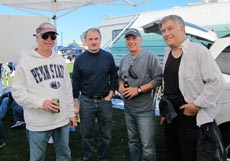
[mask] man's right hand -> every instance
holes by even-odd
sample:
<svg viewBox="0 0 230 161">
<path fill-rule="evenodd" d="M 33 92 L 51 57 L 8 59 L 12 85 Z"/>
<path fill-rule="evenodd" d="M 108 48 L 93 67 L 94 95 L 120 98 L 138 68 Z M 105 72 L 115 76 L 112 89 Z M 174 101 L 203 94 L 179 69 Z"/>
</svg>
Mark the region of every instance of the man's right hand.
<svg viewBox="0 0 230 161">
<path fill-rule="evenodd" d="M 60 108 L 59 104 L 52 100 L 45 100 L 43 103 L 42 107 L 44 107 L 42 108 L 49 112 L 56 113 L 58 113 L 60 109 Z"/>
<path fill-rule="evenodd" d="M 163 125 L 165 121 L 166 118 L 164 117 L 160 117 L 160 125 Z"/>
</svg>

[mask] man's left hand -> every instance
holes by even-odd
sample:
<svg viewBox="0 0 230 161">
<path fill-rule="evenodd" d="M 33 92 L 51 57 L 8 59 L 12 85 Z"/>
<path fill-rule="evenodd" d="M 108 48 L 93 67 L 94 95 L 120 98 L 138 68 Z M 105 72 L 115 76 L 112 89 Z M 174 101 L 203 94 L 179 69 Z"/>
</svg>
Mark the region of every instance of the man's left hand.
<svg viewBox="0 0 230 161">
<path fill-rule="evenodd" d="M 130 99 L 138 95 L 139 94 L 137 90 L 137 87 L 127 87 L 129 88 L 125 88 L 123 92 L 124 97 L 128 99 Z"/>
<path fill-rule="evenodd" d="M 189 116 L 195 116 L 199 111 L 200 109 L 201 108 L 193 103 L 187 103 L 189 104 L 185 104 L 180 107 L 181 111 L 183 108 L 184 112 L 184 115 Z"/>
<path fill-rule="evenodd" d="M 104 98 L 106 101 L 111 101 L 113 96 L 113 91 L 110 91 L 108 95 Z"/>
</svg>

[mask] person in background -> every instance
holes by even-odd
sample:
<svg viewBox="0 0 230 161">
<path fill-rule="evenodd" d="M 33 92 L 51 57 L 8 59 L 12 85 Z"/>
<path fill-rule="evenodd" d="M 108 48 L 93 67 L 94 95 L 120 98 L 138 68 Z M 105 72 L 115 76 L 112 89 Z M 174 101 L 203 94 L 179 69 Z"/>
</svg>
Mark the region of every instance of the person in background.
<svg viewBox="0 0 230 161">
<path fill-rule="evenodd" d="M 1 101 L 0 108 L 0 149 L 4 147 L 6 144 L 5 135 L 5 131 L 3 125 L 2 119 L 6 116 L 8 108 L 9 99 L 8 97 L 4 97 Z"/>
<path fill-rule="evenodd" d="M 15 72 L 15 68 L 17 64 L 17 62 L 10 62 L 11 68 L 11 74 L 9 76 L 13 77 Z M 9 64 L 8 63 L 8 65 L 9 65 Z"/>
<path fill-rule="evenodd" d="M 13 101 L 12 103 L 12 107 L 13 117 L 15 124 L 11 126 L 11 128 L 15 128 L 20 127 L 24 125 L 25 125 L 24 117 L 23 112 L 24 114 L 23 109 L 23 107 L 19 105 L 18 105 L 16 101 Z"/>
<path fill-rule="evenodd" d="M 94 150 L 94 130 L 95 119 L 97 119 L 98 125 L 99 142 L 98 155 L 98 161 L 108 161 L 109 147 L 111 139 L 112 113 L 113 112 L 111 100 L 114 92 L 117 88 L 117 72 L 114 60 L 112 54 L 100 49 L 101 39 L 101 34 L 98 28 L 89 28 L 85 33 L 85 39 L 88 49 L 82 54 L 77 57 L 74 63 L 72 78 L 73 93 L 76 111 L 80 111 L 80 121 L 81 119 L 80 128 L 82 137 L 83 151 L 84 155 L 83 157 L 83 161 L 91 161 L 93 156 Z M 80 108 L 78 100 L 80 91 L 81 92 L 80 101 Z"/>
<path fill-rule="evenodd" d="M 76 122 L 74 105 L 72 91 L 70 76 L 64 59 L 53 50 L 56 41 L 57 33 L 55 26 L 45 21 L 44 23 L 40 24 L 36 30 L 35 39 L 38 45 L 36 48 L 24 54 L 17 63 L 15 73 L 12 84 L 12 95 L 14 99 L 19 105 L 23 107 L 29 145 L 30 151 L 30 161 L 45 161 L 45 153 L 49 138 L 52 137 L 53 139 L 56 158 L 57 161 L 71 161 L 71 152 L 69 146 L 69 126 L 76 126 Z"/>
<path fill-rule="evenodd" d="M 2 78 L 2 63 L 0 63 L 0 97 L 3 93 L 3 86 L 2 81 L 3 83 Z"/>
<path fill-rule="evenodd" d="M 85 39 L 85 32 L 83 32 L 80 36 L 80 38 L 82 42 L 82 53 L 83 53 L 88 49 Z"/>
<path fill-rule="evenodd" d="M 211 161 L 216 160 L 216 149 L 218 144 L 213 140 L 217 140 L 216 135 L 218 138 L 218 128 L 214 119 L 220 108 L 218 100 L 224 86 L 224 80 L 220 70 L 209 50 L 201 44 L 194 43 L 187 39 L 186 38 L 184 21 L 180 16 L 174 15 L 170 15 L 163 18 L 160 22 L 159 26 L 164 40 L 168 47 L 165 52 L 163 64 L 163 78 L 164 94 L 172 105 L 174 109 L 177 113 L 177 117 L 174 118 L 170 124 L 163 116 L 161 119 L 161 124 L 164 123 L 165 133 L 165 140 L 168 153 L 168 157 L 167 161 Z"/>
<path fill-rule="evenodd" d="M 2 95 L 0 99 L 1 104 L 0 109 L 1 117 L 2 119 L 5 118 L 8 112 L 8 111 L 12 109 L 13 117 L 13 121 L 14 119 L 15 124 L 10 127 L 12 128 L 19 127 L 25 124 L 24 119 L 23 112 L 23 108 L 16 103 L 13 98 L 11 94 L 11 87 L 10 89 L 9 87 L 8 92 L 7 92 Z"/>
<path fill-rule="evenodd" d="M 153 91 L 161 84 L 162 76 L 162 70 L 157 56 L 150 52 L 142 50 L 141 46 L 142 40 L 140 32 L 137 29 L 131 28 L 126 31 L 125 35 L 125 39 L 126 45 L 130 52 L 130 53 L 123 57 L 120 64 L 119 81 L 119 91 L 123 94 L 124 98 L 124 109 L 129 141 L 129 146 L 131 161 L 156 161 L 155 135 L 154 124 L 154 105 L 153 100 L 154 96 Z"/>
</svg>

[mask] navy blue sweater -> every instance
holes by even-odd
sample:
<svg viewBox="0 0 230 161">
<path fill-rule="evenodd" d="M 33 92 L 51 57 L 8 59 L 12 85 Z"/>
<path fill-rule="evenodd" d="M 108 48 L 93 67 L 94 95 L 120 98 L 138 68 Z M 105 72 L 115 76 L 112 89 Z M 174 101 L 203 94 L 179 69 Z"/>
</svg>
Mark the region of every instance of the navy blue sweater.
<svg viewBox="0 0 230 161">
<path fill-rule="evenodd" d="M 75 59 L 72 77 L 73 94 L 74 98 L 78 98 L 79 96 L 79 92 L 84 95 L 91 96 L 102 96 L 108 94 L 109 91 L 112 90 L 114 91 L 117 88 L 118 84 L 118 78 L 117 71 L 113 56 L 109 53 L 101 49 L 98 53 L 91 53 L 87 51 L 83 53 Z"/>
</svg>

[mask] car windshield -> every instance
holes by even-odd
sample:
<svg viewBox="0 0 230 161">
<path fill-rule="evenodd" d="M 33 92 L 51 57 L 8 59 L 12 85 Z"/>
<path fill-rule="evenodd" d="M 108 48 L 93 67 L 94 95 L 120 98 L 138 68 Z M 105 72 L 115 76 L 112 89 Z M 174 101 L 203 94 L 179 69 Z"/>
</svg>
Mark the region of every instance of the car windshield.
<svg viewBox="0 0 230 161">
<path fill-rule="evenodd" d="M 230 60 L 230 46 L 229 46 L 223 50 L 218 56 L 216 59 L 216 61 L 220 68 L 222 72 L 223 73 L 229 75 L 230 75 L 230 62 L 229 64 Z"/>
</svg>

